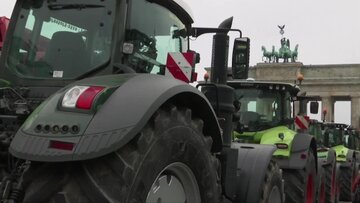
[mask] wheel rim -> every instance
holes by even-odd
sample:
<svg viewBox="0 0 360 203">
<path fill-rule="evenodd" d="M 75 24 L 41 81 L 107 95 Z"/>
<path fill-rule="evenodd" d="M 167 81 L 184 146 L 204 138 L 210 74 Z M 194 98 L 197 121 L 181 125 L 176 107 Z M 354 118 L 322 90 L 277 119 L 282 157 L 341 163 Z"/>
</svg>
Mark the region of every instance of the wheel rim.
<svg viewBox="0 0 360 203">
<path fill-rule="evenodd" d="M 313 203 L 314 201 L 314 188 L 313 177 L 312 174 L 308 175 L 307 182 L 307 184 L 306 203 Z"/>
<path fill-rule="evenodd" d="M 196 202 L 201 202 L 200 192 L 198 186 L 196 179 L 193 173 L 189 167 L 182 163 L 177 162 L 169 165 L 158 175 L 156 179 L 152 185 L 150 190 L 147 196 L 146 203 L 162 203 L 171 202 L 175 203 Z"/>
<path fill-rule="evenodd" d="M 280 190 L 276 185 L 275 187 L 273 187 L 269 195 L 268 203 L 269 202 L 282 202 L 282 198 Z"/>
</svg>

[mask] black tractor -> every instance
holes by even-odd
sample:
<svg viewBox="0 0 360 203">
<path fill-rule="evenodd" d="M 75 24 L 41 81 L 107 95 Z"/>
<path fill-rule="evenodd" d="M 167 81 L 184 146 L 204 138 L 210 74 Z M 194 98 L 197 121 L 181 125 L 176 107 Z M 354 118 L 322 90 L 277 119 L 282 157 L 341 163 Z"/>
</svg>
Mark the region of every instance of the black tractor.
<svg viewBox="0 0 360 203">
<path fill-rule="evenodd" d="M 190 203 L 207 202 L 284 202 L 281 170 L 270 158 L 277 147 L 252 144 L 231 143 L 231 136 L 235 110 L 232 88 L 226 85 L 227 56 L 232 19 L 225 20 L 218 28 L 192 28 L 193 21 L 186 5 L 178 0 L 77 0 L 17 0 L 0 60 L 0 157 L 0 196 L 1 202 L 22 202 L 31 203 L 54 202 L 68 203 L 89 202 L 186 202 Z M 212 66 L 214 78 L 201 88 L 202 92 L 187 83 L 195 80 L 194 65 L 199 58 L 190 48 L 190 36 L 196 37 L 206 33 L 214 33 Z M 249 43 L 247 37 L 234 40 L 234 52 L 237 56 L 237 74 L 248 69 Z"/>
</svg>

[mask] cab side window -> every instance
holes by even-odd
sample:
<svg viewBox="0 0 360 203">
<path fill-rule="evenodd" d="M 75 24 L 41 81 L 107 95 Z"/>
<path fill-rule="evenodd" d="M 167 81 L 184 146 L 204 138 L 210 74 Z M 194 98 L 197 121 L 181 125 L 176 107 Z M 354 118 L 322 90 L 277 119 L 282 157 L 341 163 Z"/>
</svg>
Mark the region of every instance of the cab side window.
<svg viewBox="0 0 360 203">
<path fill-rule="evenodd" d="M 168 52 L 182 52 L 188 49 L 186 39 L 176 34 L 178 30 L 184 29 L 185 25 L 169 10 L 155 3 L 151 3 L 144 0 L 133 0 L 131 3 L 130 19 L 128 22 L 125 39 L 126 43 L 131 43 L 134 47 L 133 53 L 127 56 L 127 62 L 136 72 L 160 74 L 164 71 Z"/>
</svg>

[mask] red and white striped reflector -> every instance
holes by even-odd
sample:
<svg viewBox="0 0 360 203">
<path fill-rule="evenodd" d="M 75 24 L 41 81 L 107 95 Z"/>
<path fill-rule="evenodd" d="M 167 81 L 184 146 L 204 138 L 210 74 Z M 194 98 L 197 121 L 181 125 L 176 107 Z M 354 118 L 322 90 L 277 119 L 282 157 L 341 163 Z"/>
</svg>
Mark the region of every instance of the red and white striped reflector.
<svg viewBox="0 0 360 203">
<path fill-rule="evenodd" d="M 310 124 L 310 120 L 309 116 L 296 116 L 295 119 L 295 121 L 294 121 L 296 129 L 305 130 L 307 130 L 308 129 Z"/>
<path fill-rule="evenodd" d="M 168 53 L 166 66 L 165 75 L 166 76 L 170 76 L 188 83 L 194 81 L 192 80 L 193 74 L 193 70 L 195 66 L 196 53 L 192 52 L 183 53 L 177 52 L 173 52 L 175 53 Z"/>
</svg>

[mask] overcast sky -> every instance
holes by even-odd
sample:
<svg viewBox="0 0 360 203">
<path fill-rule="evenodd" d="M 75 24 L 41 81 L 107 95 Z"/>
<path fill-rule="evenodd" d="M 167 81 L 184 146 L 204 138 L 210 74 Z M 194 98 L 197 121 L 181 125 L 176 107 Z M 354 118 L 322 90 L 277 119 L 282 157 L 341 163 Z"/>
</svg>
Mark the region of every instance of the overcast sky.
<svg viewBox="0 0 360 203">
<path fill-rule="evenodd" d="M 13 7 L 15 3 L 15 0 L 4 0 L 1 2 L 0 11 L 0 16 L 5 16 L 10 17 L 12 12 Z"/>
<path fill-rule="evenodd" d="M 280 46 L 280 36 L 278 25 L 286 25 L 285 30 L 285 36 L 291 40 L 291 48 L 293 49 L 296 44 L 299 44 L 299 54 L 298 59 L 305 64 L 337 64 L 360 63 L 360 27 L 359 23 L 360 17 L 360 1 L 358 0 L 286 0 L 184 0 L 192 8 L 195 24 L 195 26 L 204 27 L 216 27 L 225 19 L 232 16 L 234 17 L 233 28 L 241 29 L 244 36 L 251 38 L 251 65 L 254 65 L 262 60 L 261 46 L 263 45 L 270 49 L 273 44 L 278 49 Z M 203 72 L 202 67 L 210 67 L 212 35 L 202 36 L 192 42 L 192 48 L 201 54 L 201 63 L 197 66 L 200 73 L 199 77 L 202 78 Z M 0 16 L 10 16 L 15 0 L 1 1 L 0 12 Z M 232 37 L 237 36 L 234 33 Z M 346 112 L 347 115 L 351 112 Z"/>
<path fill-rule="evenodd" d="M 305 64 L 328 64 L 351 63 L 360 63 L 360 27 L 359 23 L 360 17 L 360 0 L 347 0 L 345 1 L 335 0 L 234 0 L 184 0 L 192 7 L 195 22 L 195 26 L 217 26 L 222 20 L 232 16 L 234 17 L 233 28 L 237 28 L 242 30 L 244 35 L 251 38 L 251 65 L 261 62 L 261 46 L 265 45 L 269 50 L 273 44 L 279 49 L 281 36 L 277 25 L 286 25 L 285 30 L 285 36 L 291 40 L 291 48 L 293 49 L 296 44 L 299 44 L 299 60 Z M 207 45 L 211 43 L 211 35 L 209 39 L 199 39 L 192 44 L 202 53 L 208 52 Z"/>
<path fill-rule="evenodd" d="M 232 16 L 234 17 L 233 28 L 237 28 L 242 30 L 243 34 L 251 39 L 251 51 L 250 62 L 252 66 L 262 61 L 261 45 L 267 46 L 268 51 L 274 44 L 277 50 L 280 46 L 281 34 L 280 36 L 278 25 L 286 25 L 285 30 L 285 37 L 290 38 L 292 50 L 296 44 L 299 44 L 299 53 L 298 60 L 306 64 L 343 64 L 360 63 L 360 11 L 359 13 L 360 4 L 359 0 L 287 0 L 185 0 L 192 9 L 195 22 L 195 26 L 204 27 L 216 27 L 225 19 Z M 193 44 L 192 48 L 201 54 L 201 64 L 197 67 L 209 67 L 211 62 L 211 36 L 200 36 Z M 350 124 L 350 102 L 335 102 L 335 122 L 341 122 Z M 320 120 L 320 115 L 313 117 Z"/>
</svg>

